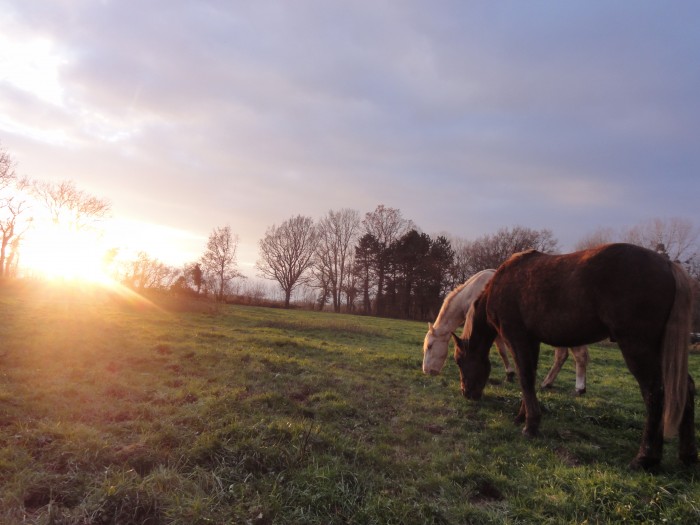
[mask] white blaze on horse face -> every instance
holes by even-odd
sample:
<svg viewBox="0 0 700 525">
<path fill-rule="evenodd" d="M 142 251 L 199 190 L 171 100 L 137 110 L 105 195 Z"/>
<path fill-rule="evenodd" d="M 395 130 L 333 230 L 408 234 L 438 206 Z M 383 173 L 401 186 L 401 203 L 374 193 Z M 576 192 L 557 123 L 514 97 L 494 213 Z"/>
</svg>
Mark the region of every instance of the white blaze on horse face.
<svg viewBox="0 0 700 525">
<path fill-rule="evenodd" d="M 437 336 L 431 330 L 425 336 L 423 349 L 424 355 L 422 370 L 425 374 L 436 375 L 440 373 L 446 361 L 448 353 L 448 347 L 449 335 L 445 338 Z"/>
</svg>

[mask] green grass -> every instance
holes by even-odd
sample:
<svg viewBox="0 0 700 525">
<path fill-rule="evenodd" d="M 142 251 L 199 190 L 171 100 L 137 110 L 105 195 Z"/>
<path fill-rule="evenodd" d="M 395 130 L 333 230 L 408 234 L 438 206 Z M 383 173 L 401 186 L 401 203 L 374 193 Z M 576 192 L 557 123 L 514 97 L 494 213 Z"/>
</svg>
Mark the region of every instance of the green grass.
<svg viewBox="0 0 700 525">
<path fill-rule="evenodd" d="M 504 370 L 493 352 L 493 374 L 481 403 L 468 402 L 460 396 L 457 367 L 450 360 L 441 377 L 425 377 L 420 369 L 426 324 L 312 312 L 171 302 L 161 309 L 102 293 L 0 287 L 0 523 L 109 524 L 209 523 L 292 524 L 637 523 L 695 523 L 700 521 L 700 487 L 697 470 L 682 467 L 676 458 L 676 442 L 667 443 L 660 473 L 655 475 L 627 470 L 640 442 L 644 410 L 638 390 L 617 349 L 591 348 L 587 395 L 575 398 L 573 362 L 566 364 L 552 391 L 539 394 L 544 410 L 541 439 L 524 439 L 512 421 L 520 400 L 518 386 L 503 382 Z M 543 349 L 539 372 L 542 377 L 551 363 L 552 352 Z M 691 371 L 700 378 L 698 356 L 691 355 Z"/>
</svg>

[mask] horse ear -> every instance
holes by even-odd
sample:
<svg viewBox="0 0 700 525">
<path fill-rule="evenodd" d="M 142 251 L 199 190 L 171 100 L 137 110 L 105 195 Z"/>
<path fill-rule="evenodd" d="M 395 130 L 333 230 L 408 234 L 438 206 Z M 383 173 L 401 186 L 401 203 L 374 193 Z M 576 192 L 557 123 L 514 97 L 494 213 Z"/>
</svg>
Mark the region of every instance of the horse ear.
<svg viewBox="0 0 700 525">
<path fill-rule="evenodd" d="M 455 342 L 456 346 L 460 349 L 464 350 L 467 343 L 454 332 L 451 333 L 451 334 Z"/>
<path fill-rule="evenodd" d="M 433 335 L 434 335 L 434 331 L 433 326 L 431 322 L 429 322 L 428 325 L 428 332 Z"/>
</svg>

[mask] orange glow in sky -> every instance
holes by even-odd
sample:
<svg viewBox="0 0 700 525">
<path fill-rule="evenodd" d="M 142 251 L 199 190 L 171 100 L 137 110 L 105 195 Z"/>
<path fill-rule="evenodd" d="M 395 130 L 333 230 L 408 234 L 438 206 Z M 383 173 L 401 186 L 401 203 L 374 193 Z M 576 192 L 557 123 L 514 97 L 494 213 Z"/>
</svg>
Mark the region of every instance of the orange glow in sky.
<svg viewBox="0 0 700 525">
<path fill-rule="evenodd" d="M 88 229 L 76 229 L 44 219 L 35 221 L 23 237 L 19 265 L 21 269 L 29 275 L 53 279 L 76 280 L 109 284 L 114 278 L 119 266 L 137 259 L 139 252 L 144 252 L 166 264 L 179 268 L 185 262 L 196 261 L 205 242 L 204 238 L 188 232 L 135 220 L 112 219 Z"/>
<path fill-rule="evenodd" d="M 93 231 L 72 230 L 55 224 L 48 224 L 28 232 L 26 241 L 21 253 L 21 266 L 28 270 L 30 274 L 50 279 L 77 280 L 107 284 L 111 281 L 110 273 L 106 259 L 107 249 L 100 235 Z"/>
</svg>

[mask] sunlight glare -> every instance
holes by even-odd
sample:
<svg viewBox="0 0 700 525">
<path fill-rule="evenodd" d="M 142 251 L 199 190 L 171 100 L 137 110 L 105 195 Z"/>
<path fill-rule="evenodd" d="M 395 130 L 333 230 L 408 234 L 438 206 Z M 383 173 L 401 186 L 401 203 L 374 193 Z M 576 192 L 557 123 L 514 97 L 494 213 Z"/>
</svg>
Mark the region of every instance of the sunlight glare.
<svg viewBox="0 0 700 525">
<path fill-rule="evenodd" d="M 22 254 L 23 265 L 31 270 L 35 275 L 54 280 L 76 280 L 104 284 L 111 284 L 112 280 L 108 274 L 108 262 L 105 257 L 107 252 L 102 243 L 98 234 L 92 231 L 73 230 L 56 225 L 52 225 L 40 230 L 33 231 Z"/>
<path fill-rule="evenodd" d="M 179 266 L 187 262 L 197 260 L 201 254 L 200 250 L 206 243 L 206 238 L 193 232 L 135 219 L 129 219 L 121 217 L 112 219 L 109 224 L 105 225 L 105 238 L 109 247 L 115 247 L 119 249 L 119 258 L 129 260 L 137 259 L 139 252 L 144 252 L 168 265 Z"/>
<path fill-rule="evenodd" d="M 10 83 L 20 90 L 30 93 L 42 100 L 58 106 L 62 105 L 64 92 L 59 80 L 59 69 L 66 61 L 59 53 L 55 45 L 51 40 L 41 37 L 28 37 L 21 39 L 0 35 L 0 70 L 2 74 L 3 81 Z"/>
</svg>

